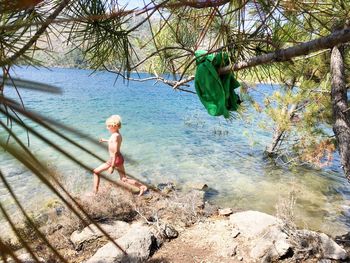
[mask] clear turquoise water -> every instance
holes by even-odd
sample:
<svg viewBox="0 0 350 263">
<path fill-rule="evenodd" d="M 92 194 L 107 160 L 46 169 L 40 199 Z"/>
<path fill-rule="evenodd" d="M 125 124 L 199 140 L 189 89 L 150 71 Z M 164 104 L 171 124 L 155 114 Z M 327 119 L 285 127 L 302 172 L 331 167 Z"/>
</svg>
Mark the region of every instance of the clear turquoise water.
<svg viewBox="0 0 350 263">
<path fill-rule="evenodd" d="M 210 188 L 207 197 L 219 205 L 241 210 L 254 209 L 276 215 L 276 205 L 285 202 L 292 191 L 297 199 L 294 213 L 299 226 L 323 231 L 332 235 L 343 233 L 349 231 L 350 197 L 349 185 L 342 175 L 337 157 L 332 167 L 322 170 L 315 170 L 303 168 L 288 169 L 277 167 L 263 159 L 262 153 L 271 140 L 271 134 L 259 128 L 258 123 L 262 120 L 260 116 L 238 118 L 230 122 L 220 118 L 209 116 L 204 109 L 195 95 L 174 91 L 166 85 L 149 82 L 133 82 L 125 83 L 112 74 L 101 71 L 91 75 L 92 71 L 76 69 L 53 69 L 17 68 L 14 73 L 19 77 L 47 83 L 62 87 L 63 95 L 45 94 L 23 90 L 21 94 L 27 108 L 44 113 L 56 120 L 80 130 L 93 138 L 109 137 L 103 121 L 112 114 L 120 114 L 123 119 L 122 133 L 123 137 L 122 151 L 127 158 L 126 166 L 127 172 L 150 184 L 173 182 L 179 187 L 186 189 L 188 185 L 196 183 L 206 183 Z M 17 164 L 5 153 L 0 152 L 0 168 L 25 203 L 32 209 L 38 208 L 52 197 L 51 193 L 47 190 L 28 172 Z M 48 159 L 48 162 L 64 176 L 71 191 L 86 191 L 92 189 L 92 180 L 91 173 L 85 171 L 31 136 L 31 151 Z M 84 153 L 44 130 L 46 135 L 91 167 L 98 166 L 101 162 Z M 104 158 L 108 157 L 107 151 L 78 136 L 73 136 L 74 139 Z M 11 208 L 12 202 L 4 187 L 0 183 L 0 201 Z M 261 91 L 269 91 L 275 87 L 261 85 L 257 88 Z M 15 93 L 8 88 L 7 95 L 16 98 Z M 26 139 L 25 132 L 21 131 L 21 138 Z M 43 129 L 32 124 L 35 128 L 43 132 Z M 259 99 L 260 94 L 254 94 Z"/>
</svg>

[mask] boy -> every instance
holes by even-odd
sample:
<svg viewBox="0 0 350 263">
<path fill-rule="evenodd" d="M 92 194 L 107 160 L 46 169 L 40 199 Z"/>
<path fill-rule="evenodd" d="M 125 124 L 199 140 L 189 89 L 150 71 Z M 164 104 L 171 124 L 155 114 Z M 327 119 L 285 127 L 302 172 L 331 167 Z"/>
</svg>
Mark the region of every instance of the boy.
<svg viewBox="0 0 350 263">
<path fill-rule="evenodd" d="M 100 182 L 100 178 L 99 174 L 107 169 L 109 174 L 113 173 L 116 168 L 118 172 L 122 181 L 131 185 L 136 186 L 139 190 L 139 197 L 146 191 L 147 191 L 147 187 L 139 182 L 133 179 L 129 178 L 125 175 L 125 171 L 123 163 L 124 163 L 124 158 L 120 151 L 122 141 L 122 137 L 120 133 L 121 123 L 121 119 L 119 115 L 113 115 L 106 120 L 106 124 L 107 128 L 111 134 L 110 138 L 108 140 L 101 138 L 98 142 L 108 142 L 108 149 L 110 157 L 108 161 L 93 170 L 94 180 L 94 193 L 97 194 L 99 187 Z"/>
</svg>

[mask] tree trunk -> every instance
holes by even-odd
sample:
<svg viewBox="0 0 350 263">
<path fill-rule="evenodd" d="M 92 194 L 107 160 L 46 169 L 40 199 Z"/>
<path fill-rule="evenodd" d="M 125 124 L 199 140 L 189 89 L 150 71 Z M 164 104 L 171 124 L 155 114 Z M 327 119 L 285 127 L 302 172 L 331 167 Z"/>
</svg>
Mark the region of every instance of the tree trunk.
<svg viewBox="0 0 350 263">
<path fill-rule="evenodd" d="M 343 48 L 335 46 L 332 50 L 331 57 L 331 71 L 332 77 L 331 92 L 331 96 L 334 122 L 333 129 L 337 140 L 339 152 L 340 154 L 342 167 L 344 171 L 346 177 L 350 180 L 350 117 L 348 109 L 347 90 L 345 82 L 344 69 Z"/>
<path fill-rule="evenodd" d="M 286 130 L 285 129 L 281 129 L 277 123 L 274 129 L 274 132 L 271 144 L 265 149 L 265 153 L 269 156 L 273 156 L 277 152 L 278 148 L 277 147 L 279 143 L 281 145 L 283 139 L 286 132 Z M 298 106 L 298 104 L 293 104 L 286 115 L 287 119 L 288 118 L 291 122 L 296 113 L 296 109 Z M 294 87 L 295 83 L 296 82 L 293 82 L 292 87 Z"/>
<path fill-rule="evenodd" d="M 270 145 L 265 149 L 265 152 L 268 156 L 273 157 L 275 154 L 277 149 L 277 145 L 281 142 L 282 137 L 284 134 L 285 130 L 281 130 L 277 127 L 279 126 L 277 124 L 274 130 L 272 141 Z"/>
</svg>

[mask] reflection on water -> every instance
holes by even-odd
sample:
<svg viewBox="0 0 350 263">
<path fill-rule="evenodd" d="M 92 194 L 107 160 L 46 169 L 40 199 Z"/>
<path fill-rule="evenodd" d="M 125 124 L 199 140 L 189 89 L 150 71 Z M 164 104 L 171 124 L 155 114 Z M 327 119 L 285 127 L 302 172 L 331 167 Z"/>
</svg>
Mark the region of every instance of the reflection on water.
<svg viewBox="0 0 350 263">
<path fill-rule="evenodd" d="M 22 96 L 27 107 L 47 114 L 53 118 L 78 129 L 95 138 L 109 136 L 103 122 L 112 114 L 120 114 L 123 119 L 122 133 L 124 138 L 122 150 L 126 157 L 126 171 L 147 183 L 155 184 L 172 182 L 181 188 L 190 183 L 205 183 L 210 187 L 206 196 L 215 203 L 237 209 L 253 209 L 276 214 L 276 207 L 281 201 L 289 199 L 291 192 L 297 199 L 294 214 L 299 225 L 326 232 L 333 235 L 347 231 L 350 225 L 347 219 L 350 213 L 349 186 L 338 167 L 339 163 L 337 159 L 332 167 L 325 171 L 302 168 L 287 169 L 275 166 L 263 159 L 263 150 L 271 139 L 271 134 L 258 128 L 256 115 L 251 116 L 249 122 L 243 121 L 241 117 L 228 122 L 223 119 L 208 116 L 194 95 L 176 92 L 163 85 L 153 86 L 153 83 L 130 83 L 126 86 L 119 79 L 113 87 L 115 78 L 112 74 L 101 72 L 89 77 L 90 71 L 69 69 L 38 70 L 25 68 L 15 70 L 20 77 L 54 84 L 58 82 L 64 91 L 62 96 L 23 91 Z M 32 176 L 1 151 L 0 156 L 1 169 L 28 207 L 34 208 L 51 199 L 51 194 Z M 31 150 L 43 157 L 65 177 L 71 192 L 91 190 L 92 184 L 91 174 L 78 167 L 31 136 Z M 95 168 L 101 162 L 40 128 L 36 127 L 38 131 L 43 131 L 46 135 L 90 167 Z M 92 144 L 85 139 L 73 135 L 73 138 L 103 158 L 107 158 L 107 150 Z M 13 203 L 4 186 L 0 184 L 0 201 L 10 208 Z M 260 86 L 262 90 L 268 90 L 269 86 Z M 21 131 L 21 137 L 25 140 L 25 132 Z"/>
</svg>

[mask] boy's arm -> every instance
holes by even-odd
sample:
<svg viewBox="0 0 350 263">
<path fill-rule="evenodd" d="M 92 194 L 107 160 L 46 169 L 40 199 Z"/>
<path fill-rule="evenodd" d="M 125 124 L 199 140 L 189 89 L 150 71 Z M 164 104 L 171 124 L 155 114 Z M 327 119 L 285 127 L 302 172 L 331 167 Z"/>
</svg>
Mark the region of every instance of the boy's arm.
<svg viewBox="0 0 350 263">
<path fill-rule="evenodd" d="M 103 138 L 100 138 L 99 140 L 100 144 L 102 142 L 107 142 L 109 141 Z"/>
</svg>

